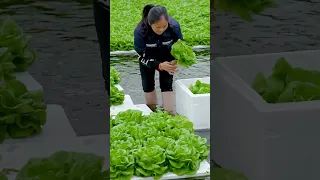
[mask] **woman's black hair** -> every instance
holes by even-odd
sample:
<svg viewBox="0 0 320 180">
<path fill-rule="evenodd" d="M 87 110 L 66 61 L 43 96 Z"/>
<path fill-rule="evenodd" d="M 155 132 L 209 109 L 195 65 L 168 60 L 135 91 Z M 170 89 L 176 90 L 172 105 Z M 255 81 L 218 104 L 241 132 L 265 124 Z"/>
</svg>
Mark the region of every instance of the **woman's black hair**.
<svg viewBox="0 0 320 180">
<path fill-rule="evenodd" d="M 148 15 L 151 8 L 156 7 L 152 4 L 150 4 L 146 5 L 143 9 L 142 17 L 142 21 L 148 20 L 147 19 Z"/>
<path fill-rule="evenodd" d="M 143 10 L 143 16 L 142 21 L 147 25 L 151 25 L 160 20 L 163 15 L 168 22 L 169 16 L 165 7 L 163 6 L 154 6 L 153 4 L 149 4 L 145 6 Z"/>
</svg>

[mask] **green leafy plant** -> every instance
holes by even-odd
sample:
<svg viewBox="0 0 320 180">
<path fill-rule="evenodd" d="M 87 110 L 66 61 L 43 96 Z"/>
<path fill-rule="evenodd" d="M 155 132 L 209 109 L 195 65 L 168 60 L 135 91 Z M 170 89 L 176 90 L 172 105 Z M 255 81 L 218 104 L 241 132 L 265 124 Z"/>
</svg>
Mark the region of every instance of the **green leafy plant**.
<svg viewBox="0 0 320 180">
<path fill-rule="evenodd" d="M 14 72 L 22 72 L 26 71 L 28 67 L 30 67 L 33 63 L 35 59 L 35 52 L 31 49 L 29 47 L 29 43 L 31 39 L 31 36 L 27 36 L 23 33 L 22 29 L 18 26 L 14 20 L 13 20 L 8 16 L 7 15 L 4 19 L 0 20 L 0 48 L 4 47 L 8 48 L 9 52 L 11 52 L 13 59 L 12 61 L 15 66 L 14 70 L 16 71 Z"/>
<path fill-rule="evenodd" d="M 133 32 L 137 25 L 140 21 L 142 17 L 142 11 L 144 6 L 148 4 L 162 5 L 166 7 L 170 16 L 174 18 L 180 23 L 182 32 L 185 40 L 188 44 L 192 46 L 201 45 L 210 45 L 210 0 L 177 0 L 173 1 L 163 0 L 154 1 L 150 0 L 134 0 L 130 1 L 124 0 L 120 0 L 118 1 L 111 1 L 109 5 L 113 8 L 111 9 L 110 14 L 112 20 L 110 23 L 110 37 L 112 37 L 110 41 L 110 51 L 123 50 L 133 50 Z"/>
<path fill-rule="evenodd" d="M 144 116 L 140 110 L 127 110 L 120 113 L 111 119 L 112 127 L 110 131 L 110 147 L 111 149 L 110 174 L 111 179 L 122 179 L 127 180 L 131 179 L 133 175 L 140 177 L 154 177 L 154 179 L 160 179 L 166 173 L 170 171 L 179 175 L 194 175 L 199 168 L 201 162 L 207 158 L 209 154 L 209 147 L 206 139 L 194 134 L 193 123 L 188 120 L 185 116 L 178 115 L 172 116 L 165 112 L 158 111 Z"/>
<path fill-rule="evenodd" d="M 210 93 L 210 84 L 201 82 L 200 80 L 197 80 L 195 84 L 193 85 L 194 84 L 190 84 L 189 89 L 193 94 L 206 94 Z"/>
<path fill-rule="evenodd" d="M 120 74 L 116 69 L 115 67 L 111 67 L 110 70 L 110 106 L 114 106 L 123 104 L 125 98 L 124 91 L 118 89 L 115 85 L 119 84 L 121 80 Z"/>
<path fill-rule="evenodd" d="M 129 150 L 125 149 L 111 149 L 110 152 L 110 177 L 111 179 L 126 180 L 130 180 L 134 173 L 134 160 L 133 155 L 129 153 Z"/>
<path fill-rule="evenodd" d="M 214 3 L 214 7 L 216 11 L 228 12 L 233 13 L 237 15 L 243 19 L 247 21 L 251 21 L 252 19 L 252 15 L 255 14 L 259 15 L 262 12 L 266 9 L 276 7 L 276 3 L 272 0 L 236 0 L 238 1 L 230 0 L 215 0 Z"/>
<path fill-rule="evenodd" d="M 166 158 L 165 149 L 164 149 L 157 145 L 152 145 L 154 146 L 148 145 L 150 146 L 145 146 L 138 149 L 133 153 L 135 158 L 135 164 L 136 162 L 135 169 L 135 173 L 137 176 L 144 177 L 148 177 L 153 176 L 157 178 L 161 178 L 168 170 L 167 162 Z"/>
<path fill-rule="evenodd" d="M 123 104 L 125 98 L 124 91 L 120 90 L 116 87 L 115 86 L 111 86 L 110 89 L 110 106 L 114 106 Z"/>
<path fill-rule="evenodd" d="M 0 180 L 8 180 L 8 177 L 2 172 L 0 172 Z"/>
<path fill-rule="evenodd" d="M 121 79 L 120 74 L 116 69 L 116 68 L 112 66 L 111 68 L 110 66 L 110 85 L 115 85 L 120 83 Z"/>
<path fill-rule="evenodd" d="M 188 67 L 193 65 L 196 64 L 197 61 L 195 53 L 193 51 L 192 47 L 188 46 L 185 42 L 179 39 L 179 40 L 172 45 L 171 53 L 176 59 L 177 60 L 177 64 L 185 67 L 188 68 Z"/>
<path fill-rule="evenodd" d="M 93 154 L 76 152 L 59 151 L 54 153 L 50 156 L 45 158 L 34 158 L 29 160 L 23 167 L 16 176 L 16 180 L 35 180 L 33 179 L 42 180 L 74 179 L 91 180 L 101 180 L 108 179 L 109 172 L 103 170 L 104 158 Z"/>
<path fill-rule="evenodd" d="M 46 122 L 46 106 L 43 102 L 43 92 L 29 92 L 24 84 L 17 80 L 8 81 L 0 87 L 0 142 L 3 142 L 7 135 L 12 138 L 22 138 L 31 136 L 37 133 L 41 132 L 42 127 Z"/>
<path fill-rule="evenodd" d="M 262 73 L 257 73 L 257 74 L 252 84 L 252 88 L 258 93 L 259 93 L 266 102 L 271 103 L 299 102 L 304 101 L 320 100 L 320 72 L 318 71 L 305 70 L 299 67 L 295 68 L 293 67 L 282 57 L 277 60 L 274 67 L 271 76 L 267 77 Z"/>
<path fill-rule="evenodd" d="M 13 74 L 16 67 L 12 62 L 13 58 L 12 54 L 10 53 L 8 48 L 0 48 L 0 82 L 4 82 L 6 80 L 16 79 L 15 78 Z"/>
</svg>

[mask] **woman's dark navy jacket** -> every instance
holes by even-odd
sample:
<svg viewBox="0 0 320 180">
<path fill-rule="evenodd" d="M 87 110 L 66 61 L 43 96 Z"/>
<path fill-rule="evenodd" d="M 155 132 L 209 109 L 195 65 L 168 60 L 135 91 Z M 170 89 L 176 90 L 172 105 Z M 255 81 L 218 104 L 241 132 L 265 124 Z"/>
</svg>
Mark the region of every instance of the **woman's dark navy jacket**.
<svg viewBox="0 0 320 180">
<path fill-rule="evenodd" d="M 150 26 L 149 27 L 143 22 L 137 25 L 136 29 L 134 31 L 134 47 L 135 51 L 139 54 L 139 59 L 140 63 L 150 68 L 158 69 L 160 62 L 170 61 L 169 62 L 175 59 L 170 53 L 172 45 L 179 39 L 184 40 L 180 28 L 180 24 L 176 20 L 169 16 L 168 24 L 169 23 L 168 27 L 162 35 L 158 35 L 153 32 Z"/>
</svg>

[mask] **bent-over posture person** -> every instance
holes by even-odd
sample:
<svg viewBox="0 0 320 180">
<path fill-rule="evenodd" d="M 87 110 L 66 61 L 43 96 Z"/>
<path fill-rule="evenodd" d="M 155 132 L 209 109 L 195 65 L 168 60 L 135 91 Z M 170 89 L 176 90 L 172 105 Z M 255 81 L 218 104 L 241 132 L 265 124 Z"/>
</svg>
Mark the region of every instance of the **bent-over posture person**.
<svg viewBox="0 0 320 180">
<path fill-rule="evenodd" d="M 174 19 L 168 15 L 165 7 L 161 6 L 156 6 L 149 4 L 144 7 L 143 12 L 143 16 L 141 22 L 139 23 L 134 31 L 134 49 L 139 55 L 139 63 L 142 82 L 143 89 L 145 93 L 145 97 L 146 103 L 151 109 L 155 109 L 157 102 L 157 95 L 155 89 L 155 70 L 159 71 L 160 87 L 162 93 L 163 109 L 173 114 L 174 104 L 174 97 L 172 85 L 173 83 L 173 75 L 176 71 L 176 66 L 174 62 L 175 58 L 170 53 L 172 45 L 179 39 L 184 40 L 181 32 L 179 23 Z"/>
</svg>

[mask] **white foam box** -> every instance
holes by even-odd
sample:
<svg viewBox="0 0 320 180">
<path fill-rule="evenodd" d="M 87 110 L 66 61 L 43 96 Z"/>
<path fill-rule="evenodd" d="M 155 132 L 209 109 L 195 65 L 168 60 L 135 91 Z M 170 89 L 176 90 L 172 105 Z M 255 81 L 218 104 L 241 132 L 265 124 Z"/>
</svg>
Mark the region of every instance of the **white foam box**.
<svg viewBox="0 0 320 180">
<path fill-rule="evenodd" d="M 188 117 L 190 121 L 194 122 L 194 128 L 197 130 L 206 129 L 210 129 L 210 94 L 193 94 L 189 89 L 189 85 L 194 84 L 198 80 L 205 83 L 210 83 L 210 77 L 206 77 L 204 78 L 182 79 L 178 80 L 175 82 L 175 86 L 176 90 L 175 89 L 176 105 L 176 112 L 181 115 Z"/>
<path fill-rule="evenodd" d="M 256 73 L 261 72 L 270 75 L 277 59 L 284 56 L 292 66 L 313 70 L 320 70 L 320 51 L 302 51 L 300 52 L 293 52 L 270 54 L 218 58 L 212 61 L 213 70 L 211 70 L 212 86 L 215 87 L 211 104 L 213 117 L 211 122 L 212 126 L 211 133 L 211 147 L 214 161 L 222 167 L 242 172 L 251 180 L 299 180 L 303 179 L 314 180 L 320 179 L 320 175 L 318 172 L 320 168 L 320 145 L 319 141 L 320 135 L 320 101 L 292 103 L 270 104 L 266 103 L 251 87 L 252 81 L 254 80 Z"/>
</svg>

